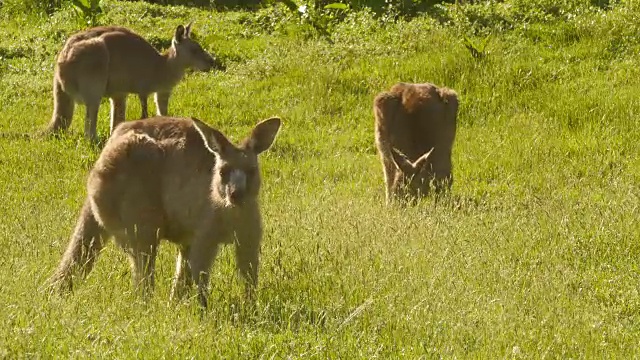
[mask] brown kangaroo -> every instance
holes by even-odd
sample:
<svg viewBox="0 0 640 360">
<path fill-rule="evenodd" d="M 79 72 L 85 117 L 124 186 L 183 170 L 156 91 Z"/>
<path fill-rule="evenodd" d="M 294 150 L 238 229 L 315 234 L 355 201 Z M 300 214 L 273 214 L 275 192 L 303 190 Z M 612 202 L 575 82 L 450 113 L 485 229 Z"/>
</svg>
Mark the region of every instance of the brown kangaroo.
<svg viewBox="0 0 640 360">
<path fill-rule="evenodd" d="M 281 125 L 279 117 L 261 121 L 239 146 L 234 145 L 220 132 L 197 119 L 160 117 L 127 122 L 116 128 L 90 173 L 87 183 L 88 194 L 69 244 L 51 281 L 60 290 L 72 290 L 72 275 L 78 271 L 85 275 L 89 273 L 100 251 L 112 235 L 130 258 L 134 285 L 145 294 L 149 294 L 154 285 L 154 266 L 160 239 L 166 239 L 178 245 L 179 251 L 171 297 L 180 298 L 196 278 L 200 305 L 206 309 L 209 271 L 220 244 L 234 244 L 239 273 L 246 281 L 246 294 L 250 298 L 257 283 L 262 226 L 258 198 L 261 182 L 258 155 L 271 146 Z"/>
<path fill-rule="evenodd" d="M 453 181 L 451 156 L 456 130 L 456 120 L 459 103 L 456 92 L 446 87 L 440 88 L 430 83 L 420 84 L 398 83 L 392 87 L 390 91 L 378 94 L 374 100 L 375 130 L 375 141 L 383 165 L 387 204 L 394 200 L 414 200 L 429 193 L 432 183 L 438 193 L 445 189 L 450 189 Z"/>
<path fill-rule="evenodd" d="M 168 101 L 173 87 L 182 79 L 187 68 L 193 68 L 203 71 L 222 67 L 219 63 L 191 38 L 191 23 L 185 27 L 181 24 L 176 29 L 171 46 L 165 54 L 161 54 L 143 38 L 126 28 L 113 26 L 91 28 L 71 36 L 58 55 L 53 82 L 54 112 L 47 131 L 54 132 L 68 129 L 71 123 L 75 102 L 84 103 L 86 107 L 85 122 L 85 136 L 93 141 L 97 140 L 96 127 L 97 117 L 101 99 L 109 96 L 111 103 L 110 132 L 125 119 L 126 97 L 129 93 L 137 94 L 140 100 L 142 109 L 142 118 L 148 117 L 147 97 L 154 92 L 158 115 L 168 116 Z"/>
</svg>

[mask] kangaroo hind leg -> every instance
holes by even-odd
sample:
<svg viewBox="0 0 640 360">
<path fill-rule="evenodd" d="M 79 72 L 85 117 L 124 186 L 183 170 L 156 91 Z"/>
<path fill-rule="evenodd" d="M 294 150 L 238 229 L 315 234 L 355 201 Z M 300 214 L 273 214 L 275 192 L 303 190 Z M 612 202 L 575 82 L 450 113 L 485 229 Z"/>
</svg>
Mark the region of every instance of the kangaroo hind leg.
<svg viewBox="0 0 640 360">
<path fill-rule="evenodd" d="M 159 242 L 159 231 L 155 227 L 143 225 L 144 226 L 136 226 L 129 228 L 122 234 L 116 236 L 117 242 L 123 247 L 129 258 L 132 272 L 132 281 L 135 289 L 145 300 L 148 299 L 153 291 L 155 283 L 155 264 Z"/>
<path fill-rule="evenodd" d="M 124 121 L 126 116 L 126 94 L 122 95 L 112 96 L 110 100 L 111 104 L 110 123 L 110 133 L 113 133 L 117 125 Z"/>
<path fill-rule="evenodd" d="M 141 119 L 149 118 L 148 117 L 148 95 L 144 94 L 139 94 L 138 97 L 140 102 L 141 110 Z"/>
</svg>

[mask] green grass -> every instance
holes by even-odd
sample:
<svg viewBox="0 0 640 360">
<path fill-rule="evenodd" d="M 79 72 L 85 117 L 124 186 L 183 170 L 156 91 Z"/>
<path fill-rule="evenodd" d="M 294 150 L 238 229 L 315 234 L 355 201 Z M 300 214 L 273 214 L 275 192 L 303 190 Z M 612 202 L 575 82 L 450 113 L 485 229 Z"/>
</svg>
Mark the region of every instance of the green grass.
<svg viewBox="0 0 640 360">
<path fill-rule="evenodd" d="M 171 114 L 199 117 L 239 141 L 258 120 L 277 114 L 285 123 L 274 147 L 261 157 L 265 185 L 261 196 L 265 227 L 258 298 L 254 308 L 242 302 L 242 285 L 235 275 L 233 253 L 226 248 L 213 266 L 209 311 L 201 321 L 195 298 L 176 305 L 168 302 L 176 249 L 168 243 L 161 246 L 156 292 L 147 304 L 133 296 L 126 257 L 113 243 L 103 252 L 94 272 L 68 297 L 49 296 L 42 288 L 62 255 L 84 198 L 86 174 L 100 151 L 82 140 L 82 107 L 77 108 L 70 136 L 62 140 L 21 137 L 44 129 L 52 112 L 51 81 L 55 55 L 70 32 L 80 29 L 68 9 L 48 19 L 0 12 L 0 257 L 0 358 L 100 357 L 111 358 L 234 358 L 438 358 L 637 358 L 640 338 L 640 203 L 637 117 L 640 112 L 640 42 L 636 39 L 640 9 L 625 1 L 608 11 L 589 12 L 558 21 L 523 24 L 504 31 L 495 31 L 484 60 L 473 59 L 461 40 L 465 26 L 443 25 L 426 16 L 394 23 L 375 20 L 367 13 L 353 14 L 332 29 L 333 45 L 314 35 L 307 26 L 289 23 L 266 26 L 251 21 L 271 13 L 220 12 L 115 1 L 107 2 L 102 22 L 129 26 L 145 36 L 166 42 L 177 24 L 194 20 L 194 30 L 206 48 L 215 52 L 228 64 L 227 72 L 192 73 L 176 88 L 170 104 Z M 431 198 L 407 209 L 385 207 L 382 172 L 373 143 L 372 97 L 399 81 L 436 83 L 454 88 L 460 95 L 459 129 L 454 150 L 455 181 L 452 196 L 437 203 Z M 108 104 L 106 100 L 100 110 L 99 132 L 108 136 Z M 130 97 L 128 119 L 140 116 L 138 101 Z"/>
</svg>

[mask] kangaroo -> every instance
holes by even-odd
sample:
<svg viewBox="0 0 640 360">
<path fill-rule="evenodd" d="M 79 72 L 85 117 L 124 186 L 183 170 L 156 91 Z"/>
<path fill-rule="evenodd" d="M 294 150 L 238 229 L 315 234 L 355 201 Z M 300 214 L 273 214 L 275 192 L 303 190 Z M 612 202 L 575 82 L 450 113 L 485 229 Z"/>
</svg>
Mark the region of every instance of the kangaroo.
<svg viewBox="0 0 640 360">
<path fill-rule="evenodd" d="M 144 39 L 132 31 L 123 27 L 111 26 L 91 28 L 71 36 L 67 41 L 57 57 L 53 82 L 54 111 L 47 132 L 57 132 L 68 129 L 71 124 L 75 103 L 84 103 L 86 107 L 84 134 L 89 139 L 97 141 L 96 126 L 99 106 L 102 97 L 109 97 L 111 102 L 110 127 L 111 134 L 119 123 L 125 120 L 126 98 L 128 93 L 138 94 L 142 109 L 142 118 L 148 118 L 147 97 L 154 92 L 158 115 L 168 116 L 168 102 L 172 89 L 183 77 L 186 69 L 192 68 L 204 71 L 223 67 L 195 41 L 191 37 L 191 24 L 186 26 L 180 25 L 176 28 L 171 47 L 162 55 Z"/>
<path fill-rule="evenodd" d="M 262 224 L 258 201 L 261 179 L 257 155 L 268 149 L 275 139 L 281 124 L 280 118 L 271 118 L 258 123 L 248 137 L 237 146 L 233 144 L 219 131 L 194 118 L 155 117 L 150 119 L 127 122 L 116 128 L 91 171 L 87 183 L 88 193 L 69 244 L 56 271 L 50 280 L 60 291 L 72 291 L 72 277 L 76 272 L 86 275 L 90 272 L 100 251 L 111 236 L 122 247 L 130 259 L 134 286 L 144 294 L 149 294 L 154 285 L 154 267 L 160 239 L 165 239 L 178 245 L 179 251 L 171 294 L 172 299 L 181 297 L 196 279 L 199 302 L 203 309 L 207 308 L 209 270 L 221 244 L 234 244 L 237 268 L 245 281 L 247 298 L 251 298 L 258 281 L 259 252 L 262 235 Z"/>
<path fill-rule="evenodd" d="M 420 84 L 398 83 L 388 92 L 382 92 L 375 97 L 373 107 L 375 119 L 375 141 L 382 163 L 386 188 L 386 196 L 387 204 L 395 200 L 414 200 L 429 193 L 433 184 L 437 193 L 451 188 L 453 181 L 451 156 L 456 130 L 456 120 L 459 103 L 456 92 L 448 88 L 440 88 L 430 83 Z"/>
</svg>

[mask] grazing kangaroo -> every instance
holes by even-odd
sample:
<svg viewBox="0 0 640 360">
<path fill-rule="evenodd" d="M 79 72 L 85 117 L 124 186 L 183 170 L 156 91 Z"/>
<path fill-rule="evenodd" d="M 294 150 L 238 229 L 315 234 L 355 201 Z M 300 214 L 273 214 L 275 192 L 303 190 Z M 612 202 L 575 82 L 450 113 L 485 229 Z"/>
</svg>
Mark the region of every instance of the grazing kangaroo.
<svg viewBox="0 0 640 360">
<path fill-rule="evenodd" d="M 100 102 L 103 97 L 109 97 L 111 101 L 110 132 L 125 119 L 127 93 L 138 94 L 142 109 L 142 118 L 148 118 L 147 97 L 154 92 L 158 115 L 168 116 L 168 101 L 173 87 L 182 79 L 187 68 L 193 68 L 203 71 L 222 67 L 219 63 L 191 38 L 191 23 L 185 27 L 181 24 L 176 29 L 171 46 L 165 54 L 161 54 L 143 38 L 126 28 L 113 26 L 91 28 L 71 36 L 66 42 L 57 58 L 53 83 L 54 109 L 48 132 L 55 132 L 68 129 L 71 123 L 75 102 L 84 103 L 86 107 L 85 122 L 85 136 L 93 141 L 97 140 L 96 125 Z"/>
<path fill-rule="evenodd" d="M 258 280 L 259 253 L 262 234 L 262 227 L 258 199 L 261 181 L 257 156 L 271 146 L 281 125 L 279 117 L 261 121 L 239 146 L 234 145 L 221 133 L 197 119 L 155 117 L 150 119 L 127 122 L 116 128 L 90 173 L 87 183 L 88 194 L 69 244 L 51 281 L 60 290 L 72 290 L 72 275 L 78 271 L 85 275 L 89 273 L 100 251 L 111 236 L 126 252 L 131 262 L 134 286 L 147 295 L 154 287 L 154 266 L 160 239 L 166 239 L 178 245 L 179 251 L 171 297 L 180 298 L 195 279 L 197 283 L 199 301 L 203 308 L 207 307 L 207 293 L 210 268 L 221 244 L 234 243 L 238 270 L 246 282 L 246 295 L 251 297 Z"/>
<path fill-rule="evenodd" d="M 382 92 L 376 96 L 373 107 L 375 118 L 375 141 L 382 163 L 386 188 L 386 199 L 389 204 L 393 199 L 402 200 L 409 200 L 428 194 L 432 183 L 438 193 L 445 189 L 450 189 L 453 181 L 451 156 L 456 130 L 456 120 L 459 102 L 456 92 L 445 87 L 440 88 L 430 83 L 420 84 L 398 83 L 388 92 Z"/>
</svg>

